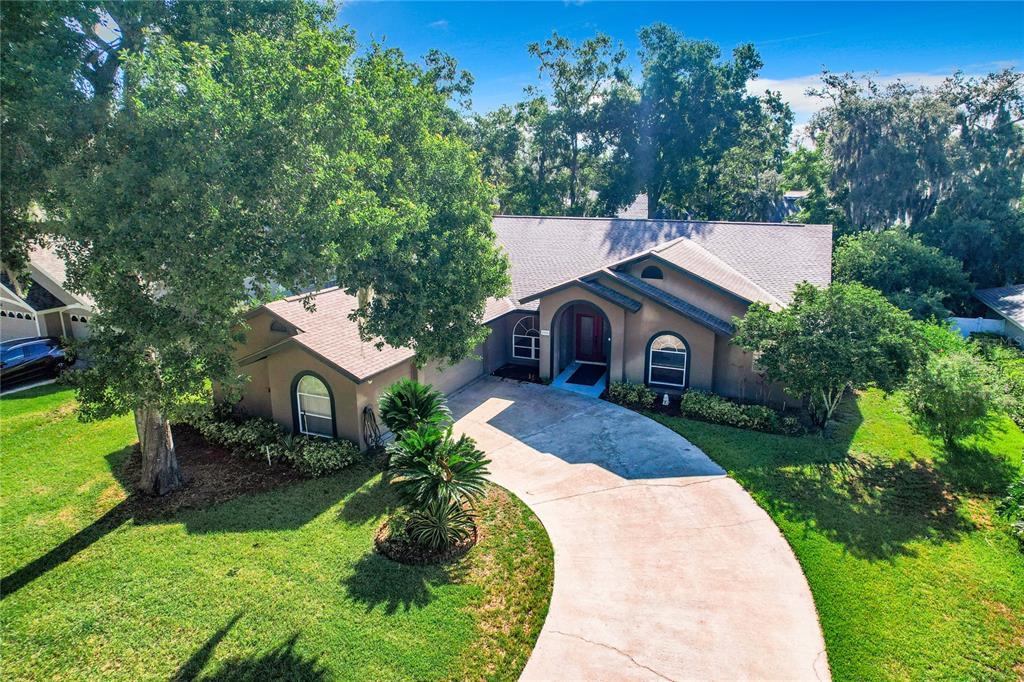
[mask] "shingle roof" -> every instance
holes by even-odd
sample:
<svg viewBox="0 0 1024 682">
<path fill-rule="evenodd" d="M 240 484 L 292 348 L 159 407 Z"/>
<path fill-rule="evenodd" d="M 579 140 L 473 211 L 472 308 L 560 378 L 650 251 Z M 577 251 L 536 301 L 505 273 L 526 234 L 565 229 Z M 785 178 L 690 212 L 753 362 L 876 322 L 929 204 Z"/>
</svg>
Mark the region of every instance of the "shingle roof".
<svg viewBox="0 0 1024 682">
<path fill-rule="evenodd" d="M 804 279 L 816 285 L 827 285 L 831 278 L 831 226 L 781 223 L 750 223 L 590 218 L 496 216 L 493 224 L 499 240 L 511 260 L 513 297 L 518 300 L 573 278 L 585 275 L 682 237 L 699 246 L 782 302 L 787 303 L 795 286 Z"/>
<path fill-rule="evenodd" d="M 725 289 L 749 302 L 763 302 L 781 307 L 781 301 L 763 288 L 690 239 L 682 238 L 664 246 L 653 249 L 653 253 L 672 264 L 689 272 L 698 277 Z"/>
<path fill-rule="evenodd" d="M 591 292 L 632 312 L 637 312 L 642 306 L 641 302 L 635 300 L 615 290 L 605 286 L 594 280 L 577 280 L 578 285 Z"/>
<path fill-rule="evenodd" d="M 606 270 L 605 274 L 643 294 L 662 305 L 694 321 L 699 323 L 720 334 L 731 335 L 734 331 L 733 325 L 665 291 L 627 273 L 620 271 Z"/>
<path fill-rule="evenodd" d="M 992 288 L 975 291 L 974 296 L 1004 317 L 1014 322 L 1019 326 L 1024 327 L 1024 284 L 1017 284 L 1005 287 Z"/>
<path fill-rule="evenodd" d="M 316 311 L 310 314 L 303 306 L 304 294 L 266 304 L 264 308 L 300 330 L 293 340 L 342 370 L 356 380 L 360 381 L 412 357 L 415 353 L 410 349 L 400 349 L 385 345 L 381 350 L 377 350 L 374 342 L 365 342 L 360 337 L 357 323 L 347 317 L 357 306 L 357 299 L 337 287 L 316 293 L 314 300 Z"/>
</svg>

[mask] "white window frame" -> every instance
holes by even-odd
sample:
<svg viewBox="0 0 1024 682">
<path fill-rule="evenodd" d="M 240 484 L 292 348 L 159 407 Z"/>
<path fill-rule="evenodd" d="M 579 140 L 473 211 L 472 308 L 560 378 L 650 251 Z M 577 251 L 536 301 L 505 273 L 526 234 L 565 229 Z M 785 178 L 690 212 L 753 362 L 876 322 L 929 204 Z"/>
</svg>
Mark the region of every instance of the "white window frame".
<svg viewBox="0 0 1024 682">
<path fill-rule="evenodd" d="M 301 434 L 311 436 L 332 439 L 336 427 L 333 412 L 333 400 L 329 388 L 323 380 L 312 374 L 303 374 L 296 383 L 295 393 L 296 409 L 298 420 L 298 429 Z M 312 398 L 323 399 L 327 398 L 329 414 L 325 415 L 307 411 L 303 409 L 303 403 L 301 399 L 303 396 Z M 319 419 L 329 419 L 331 423 L 331 434 L 326 434 L 317 432 L 313 432 L 306 429 L 306 414 Z M 301 392 L 299 388 L 303 379 L 310 377 L 321 383 L 327 391 L 327 396 Z"/>
<path fill-rule="evenodd" d="M 537 318 L 533 316 L 524 316 L 518 320 L 513 329 L 512 337 L 513 343 L 512 354 L 515 359 L 540 360 L 540 334 L 537 324 Z M 517 342 L 521 340 L 528 340 L 530 344 L 529 354 L 525 355 L 520 354 L 520 350 L 517 346 Z"/>
<path fill-rule="evenodd" d="M 685 388 L 687 376 L 688 355 L 687 344 L 681 337 L 670 333 L 661 333 L 652 339 L 649 346 L 648 355 L 647 383 L 651 385 L 678 388 Z M 654 362 L 654 352 L 675 353 L 682 356 L 683 360 L 682 367 L 658 364 Z M 652 380 L 653 369 L 659 369 L 682 373 L 681 384 Z M 664 335 L 680 342 L 683 350 L 669 349 L 655 349 L 655 342 Z"/>
</svg>

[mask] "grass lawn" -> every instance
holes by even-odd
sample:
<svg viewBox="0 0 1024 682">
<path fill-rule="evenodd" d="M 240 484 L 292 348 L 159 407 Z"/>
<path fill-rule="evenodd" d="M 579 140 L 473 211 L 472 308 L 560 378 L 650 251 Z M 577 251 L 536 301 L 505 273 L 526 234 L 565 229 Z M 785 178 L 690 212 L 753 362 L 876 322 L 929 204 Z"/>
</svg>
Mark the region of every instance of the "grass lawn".
<svg viewBox="0 0 1024 682">
<path fill-rule="evenodd" d="M 793 548 L 807 576 L 822 623 L 832 674 L 836 680 L 906 679 L 1009 680 L 1024 679 L 1024 557 L 995 513 L 991 494 L 1001 490 L 1021 465 L 1024 434 L 1008 419 L 1002 419 L 988 435 L 968 441 L 954 454 L 913 431 L 900 397 L 887 398 L 873 390 L 843 404 L 838 427 L 832 437 L 787 438 L 663 416 L 653 417 L 684 435 L 724 467 L 769 512 Z"/>
<path fill-rule="evenodd" d="M 515 679 L 525 664 L 548 609 L 553 573 L 553 552 L 542 525 L 522 503 L 500 488 L 493 488 L 482 507 L 481 543 L 456 563 L 432 567 L 404 567 L 373 554 L 372 537 L 395 499 L 372 470 L 358 466 L 332 477 L 295 483 L 204 508 L 180 511 L 167 518 L 143 521 L 123 515 L 126 493 L 117 476 L 136 438 L 129 417 L 82 425 L 75 420 L 71 392 L 47 386 L 0 399 L 0 503 L 4 584 L 2 655 L 5 679 Z"/>
</svg>

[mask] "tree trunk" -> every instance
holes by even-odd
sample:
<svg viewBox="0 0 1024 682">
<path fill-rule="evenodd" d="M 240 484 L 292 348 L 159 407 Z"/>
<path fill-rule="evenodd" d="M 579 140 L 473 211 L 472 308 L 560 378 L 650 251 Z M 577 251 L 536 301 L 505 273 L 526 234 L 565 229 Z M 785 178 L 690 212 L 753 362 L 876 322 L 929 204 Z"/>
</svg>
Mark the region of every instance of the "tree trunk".
<svg viewBox="0 0 1024 682">
<path fill-rule="evenodd" d="M 184 484 L 184 479 L 178 464 L 169 422 L 164 414 L 158 409 L 146 407 L 135 410 L 135 419 L 142 458 L 142 467 L 138 488 L 140 492 L 151 495 L 163 495 L 179 488 Z"/>
</svg>

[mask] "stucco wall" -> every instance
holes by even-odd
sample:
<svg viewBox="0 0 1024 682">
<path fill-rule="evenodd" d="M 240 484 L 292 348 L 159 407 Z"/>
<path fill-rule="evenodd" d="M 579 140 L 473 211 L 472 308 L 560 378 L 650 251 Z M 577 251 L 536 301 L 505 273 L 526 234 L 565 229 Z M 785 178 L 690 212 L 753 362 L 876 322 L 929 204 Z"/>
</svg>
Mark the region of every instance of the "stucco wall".
<svg viewBox="0 0 1024 682">
<path fill-rule="evenodd" d="M 553 317 L 566 304 L 576 301 L 585 301 L 593 305 L 603 312 L 608 319 L 611 336 L 609 359 L 610 381 L 621 381 L 623 377 L 624 365 L 625 313 L 623 309 L 596 296 L 581 287 L 573 285 L 557 291 L 544 297 L 540 302 L 541 354 L 539 368 L 541 378 L 551 378 L 552 343 L 555 333 L 552 328 Z M 545 329 L 549 332 L 548 336 L 543 336 Z"/>
<path fill-rule="evenodd" d="M 734 316 L 742 316 L 746 313 L 747 304 L 711 286 L 684 274 L 663 263 L 647 259 L 630 266 L 629 273 L 639 278 L 644 268 L 649 264 L 660 268 L 664 276 L 662 280 L 652 279 L 643 280 L 648 283 L 683 299 L 728 322 Z"/>
</svg>

